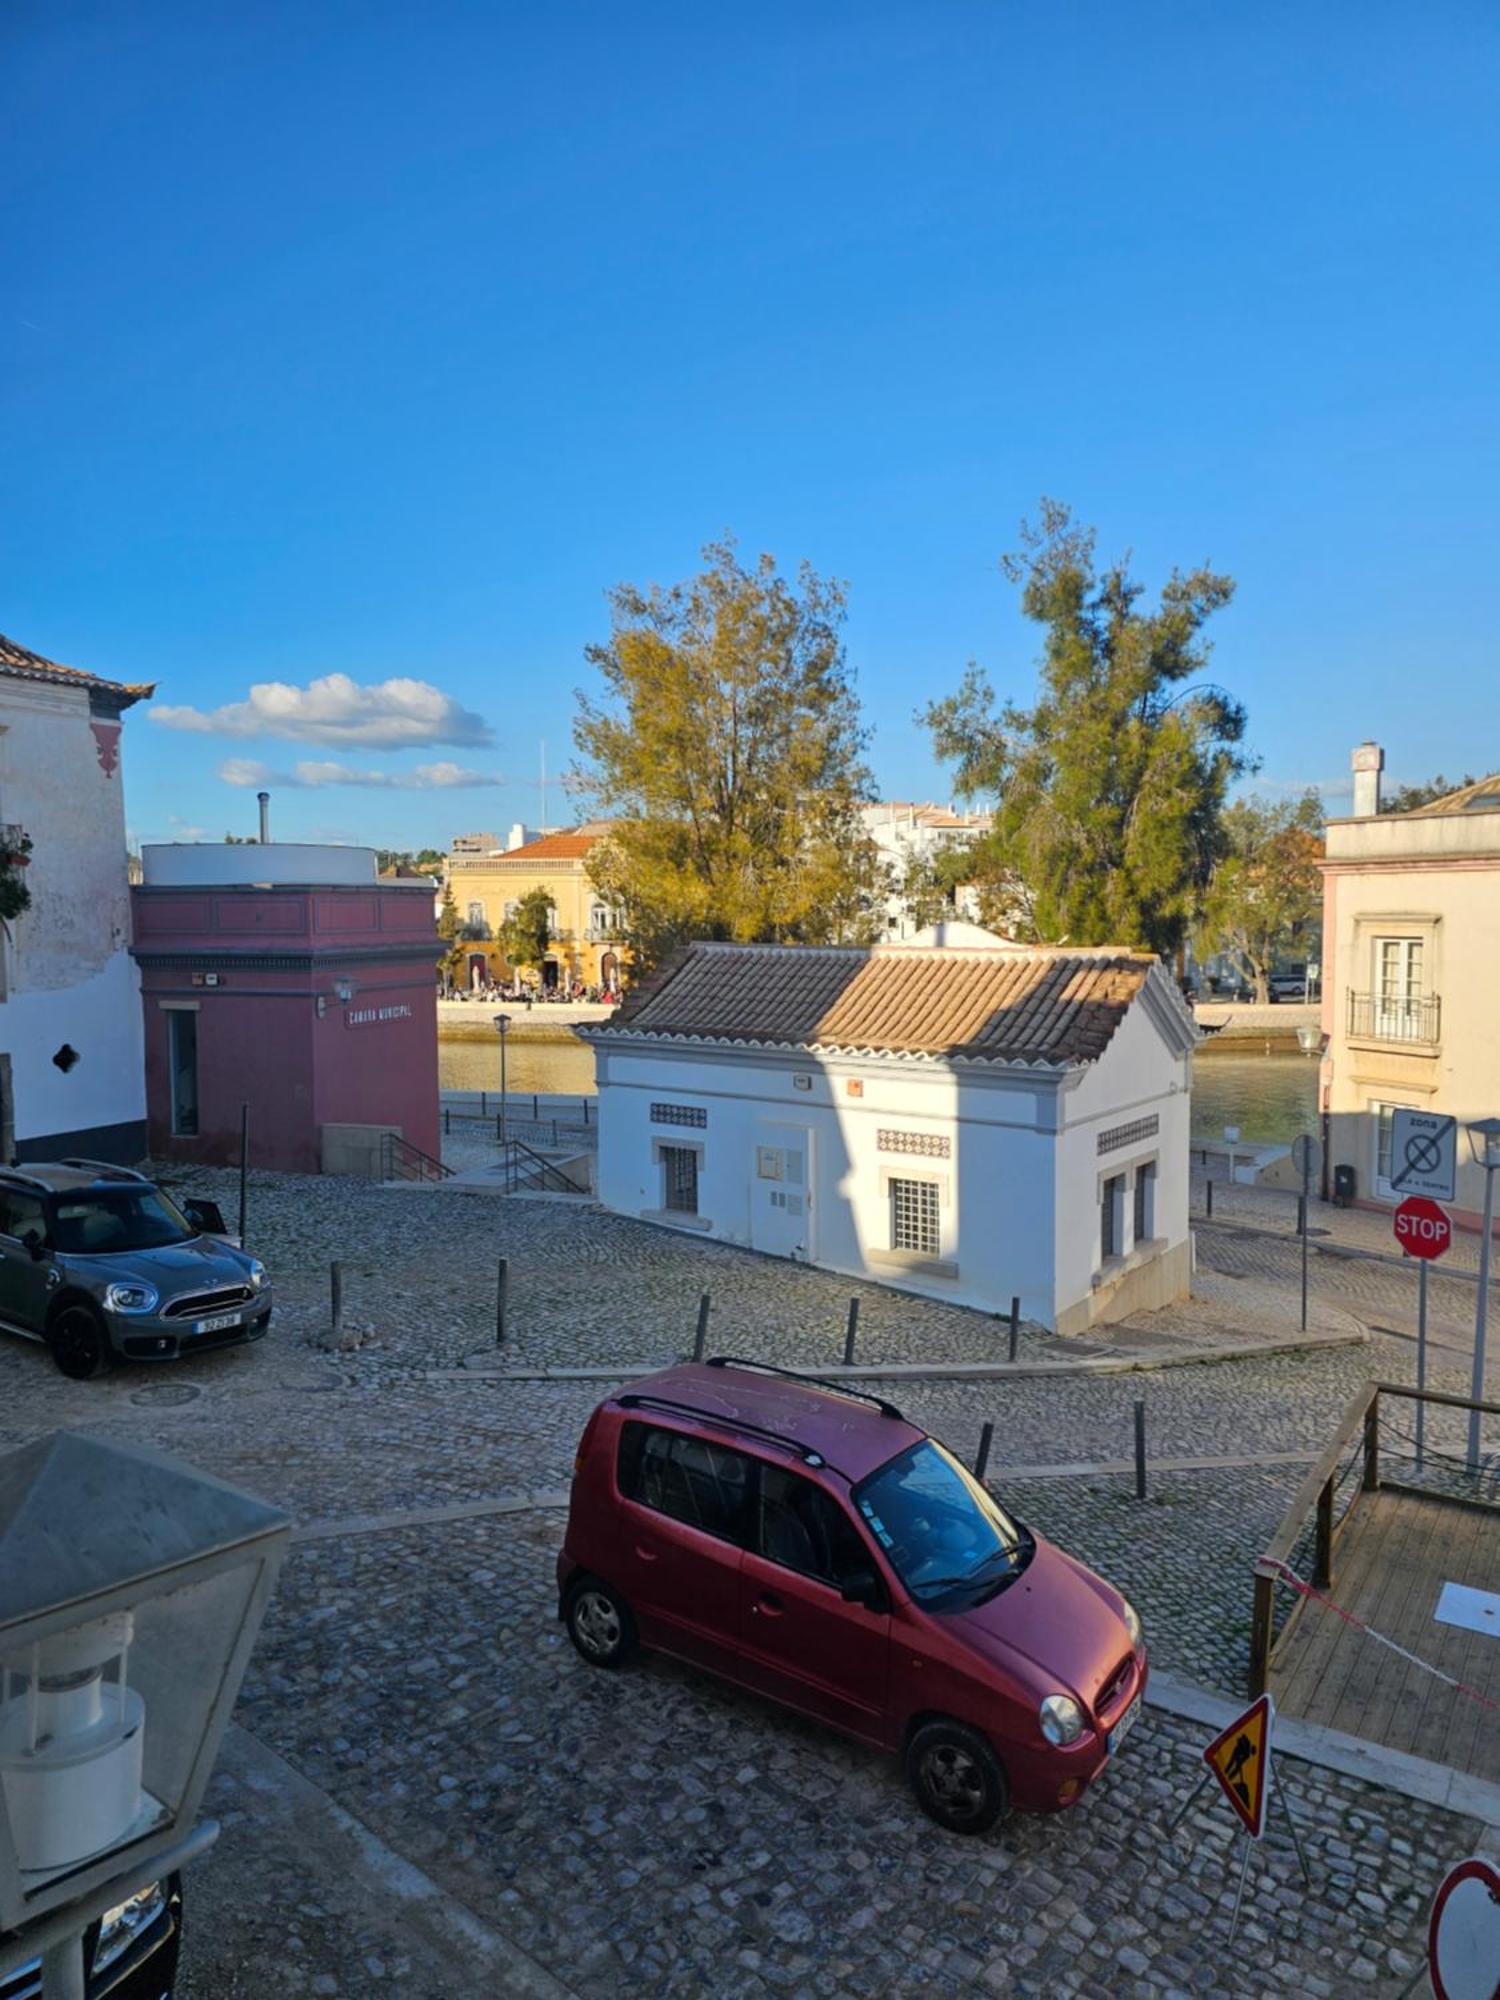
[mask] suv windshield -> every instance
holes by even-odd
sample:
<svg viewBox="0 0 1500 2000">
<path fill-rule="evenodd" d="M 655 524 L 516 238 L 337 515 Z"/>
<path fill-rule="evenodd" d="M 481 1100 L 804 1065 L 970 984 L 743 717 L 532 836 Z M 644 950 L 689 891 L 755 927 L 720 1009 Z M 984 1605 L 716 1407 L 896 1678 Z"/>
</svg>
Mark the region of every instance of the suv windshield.
<svg viewBox="0 0 1500 2000">
<path fill-rule="evenodd" d="M 932 1598 L 959 1588 L 981 1587 L 988 1595 L 1029 1559 L 1031 1539 L 943 1447 L 930 1439 L 914 1444 L 854 1490 L 854 1501 L 908 1590 L 919 1598 Z"/>
<path fill-rule="evenodd" d="M 185 1242 L 197 1233 L 174 1203 L 157 1188 L 134 1186 L 56 1196 L 51 1209 L 52 1246 L 66 1254 L 104 1254 L 153 1248 Z"/>
</svg>

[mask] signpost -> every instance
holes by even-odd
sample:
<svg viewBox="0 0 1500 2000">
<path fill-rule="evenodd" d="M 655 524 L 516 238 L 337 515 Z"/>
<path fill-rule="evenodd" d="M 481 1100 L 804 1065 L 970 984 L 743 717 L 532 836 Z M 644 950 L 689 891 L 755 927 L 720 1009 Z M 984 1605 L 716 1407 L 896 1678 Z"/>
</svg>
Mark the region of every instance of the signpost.
<svg viewBox="0 0 1500 2000">
<path fill-rule="evenodd" d="M 1313 1177 L 1321 1170 L 1322 1150 L 1320 1142 L 1310 1135 L 1302 1134 L 1293 1142 L 1292 1153 L 1294 1167 L 1301 1177 L 1302 1188 L 1299 1200 L 1299 1232 L 1301 1236 L 1301 1330 L 1306 1333 L 1308 1312 L 1308 1243 L 1310 1194 Z"/>
<path fill-rule="evenodd" d="M 1446 1876 L 1434 1901 L 1429 1927 L 1427 1968 L 1436 2000 L 1493 2000 L 1500 1966 L 1500 1871 L 1490 1859 L 1475 1857 L 1457 1864 Z M 1422 1975 L 1420 1968 L 1401 1996 L 1409 1995 Z"/>
<path fill-rule="evenodd" d="M 1403 1195 L 1424 1195 L 1451 1202 L 1456 1198 L 1457 1119 L 1453 1116 L 1397 1107 L 1392 1119 L 1391 1188 Z"/>
<path fill-rule="evenodd" d="M 1232 1721 L 1201 1752 L 1208 1770 L 1169 1828 L 1170 1838 L 1207 1785 L 1216 1781 L 1248 1837 L 1244 1847 L 1240 1877 L 1228 1940 L 1232 1944 L 1238 1928 L 1253 1842 L 1263 1838 L 1271 1795 L 1272 1736 L 1275 1716 L 1274 1702 L 1267 1692 Z M 1276 1796 L 1287 1822 L 1305 1882 L 1311 1887 L 1311 1877 L 1286 1793 L 1278 1789 Z"/>
<path fill-rule="evenodd" d="M 1404 1252 L 1418 1260 L 1418 1304 L 1417 1385 L 1419 1396 L 1416 1407 L 1415 1454 L 1417 1469 L 1423 1467 L 1425 1436 L 1425 1402 L 1420 1399 L 1426 1384 L 1428 1263 L 1446 1253 L 1453 1237 L 1449 1218 L 1436 1202 L 1420 1194 L 1401 1201 L 1393 1216 L 1393 1231 Z"/>
</svg>

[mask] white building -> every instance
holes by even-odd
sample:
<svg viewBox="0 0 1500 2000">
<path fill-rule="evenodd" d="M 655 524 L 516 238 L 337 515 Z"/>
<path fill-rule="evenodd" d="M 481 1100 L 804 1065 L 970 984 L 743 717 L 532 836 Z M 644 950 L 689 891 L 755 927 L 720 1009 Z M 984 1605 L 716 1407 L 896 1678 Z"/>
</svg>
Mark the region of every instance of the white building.
<svg viewBox="0 0 1500 2000">
<path fill-rule="evenodd" d="M 969 847 L 991 828 L 992 816 L 985 813 L 959 813 L 950 805 L 883 802 L 862 807 L 859 816 L 864 831 L 875 845 L 888 872 L 891 885 L 885 905 L 885 934 L 889 942 L 909 942 L 926 927 L 927 918 L 912 906 L 904 888 L 912 863 L 931 864 L 948 849 Z M 961 884 L 953 895 L 953 915 L 971 920 L 977 917 L 977 895 Z"/>
<path fill-rule="evenodd" d="M 130 955 L 130 915 L 120 755 L 123 710 L 153 693 L 150 685 L 123 685 L 54 663 L 0 637 L 0 846 L 14 854 L 24 836 L 32 843 L 24 878 L 32 900 L 0 936 L 0 1159 L 42 1159 L 70 1152 L 129 1163 L 147 1150 L 139 977 Z"/>
<path fill-rule="evenodd" d="M 694 944 L 631 992 L 611 1022 L 580 1031 L 595 1045 L 599 1099 L 599 1195 L 615 1211 L 994 1312 L 1019 1295 L 1023 1316 L 1066 1333 L 1187 1296 L 1189 1285 L 1188 1183 L 1191 1053 L 1198 1033 L 1174 983 L 1154 958 L 1116 950 L 1046 950 L 1008 946 L 982 935 L 982 945 L 880 946 L 873 950 Z"/>
</svg>

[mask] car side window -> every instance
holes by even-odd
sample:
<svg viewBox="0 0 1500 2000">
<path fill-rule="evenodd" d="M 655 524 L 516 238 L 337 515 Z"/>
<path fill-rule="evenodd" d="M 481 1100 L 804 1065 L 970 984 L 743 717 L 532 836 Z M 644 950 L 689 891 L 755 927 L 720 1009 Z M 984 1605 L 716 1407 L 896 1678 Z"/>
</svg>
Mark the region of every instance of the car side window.
<svg viewBox="0 0 1500 2000">
<path fill-rule="evenodd" d="M 746 1541 L 750 1463 L 742 1454 L 688 1435 L 641 1425 L 626 1424 L 620 1447 L 620 1485 L 623 1492 L 655 1511 L 740 1545 Z"/>
<path fill-rule="evenodd" d="M 0 1189 L 0 1234 L 19 1240 L 32 1231 L 45 1238 L 46 1226 L 44 1207 L 39 1197 L 14 1189 Z"/>
<path fill-rule="evenodd" d="M 875 1570 L 874 1558 L 856 1527 L 835 1499 L 810 1480 L 783 1468 L 762 1464 L 760 1479 L 758 1551 L 767 1559 L 840 1588 L 854 1574 Z"/>
</svg>

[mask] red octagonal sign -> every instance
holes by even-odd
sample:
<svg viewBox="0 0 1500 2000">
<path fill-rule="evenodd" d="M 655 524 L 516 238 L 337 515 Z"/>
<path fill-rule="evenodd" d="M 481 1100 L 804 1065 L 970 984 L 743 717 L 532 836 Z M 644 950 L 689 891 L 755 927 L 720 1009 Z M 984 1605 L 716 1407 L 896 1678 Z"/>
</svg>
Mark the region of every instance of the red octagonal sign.
<svg viewBox="0 0 1500 2000">
<path fill-rule="evenodd" d="M 1434 1259 L 1444 1254 L 1451 1242 L 1451 1225 L 1445 1211 L 1434 1201 L 1424 1196 L 1412 1196 L 1402 1201 L 1395 1211 L 1393 1226 L 1397 1241 L 1407 1253 L 1417 1258 Z"/>
</svg>

